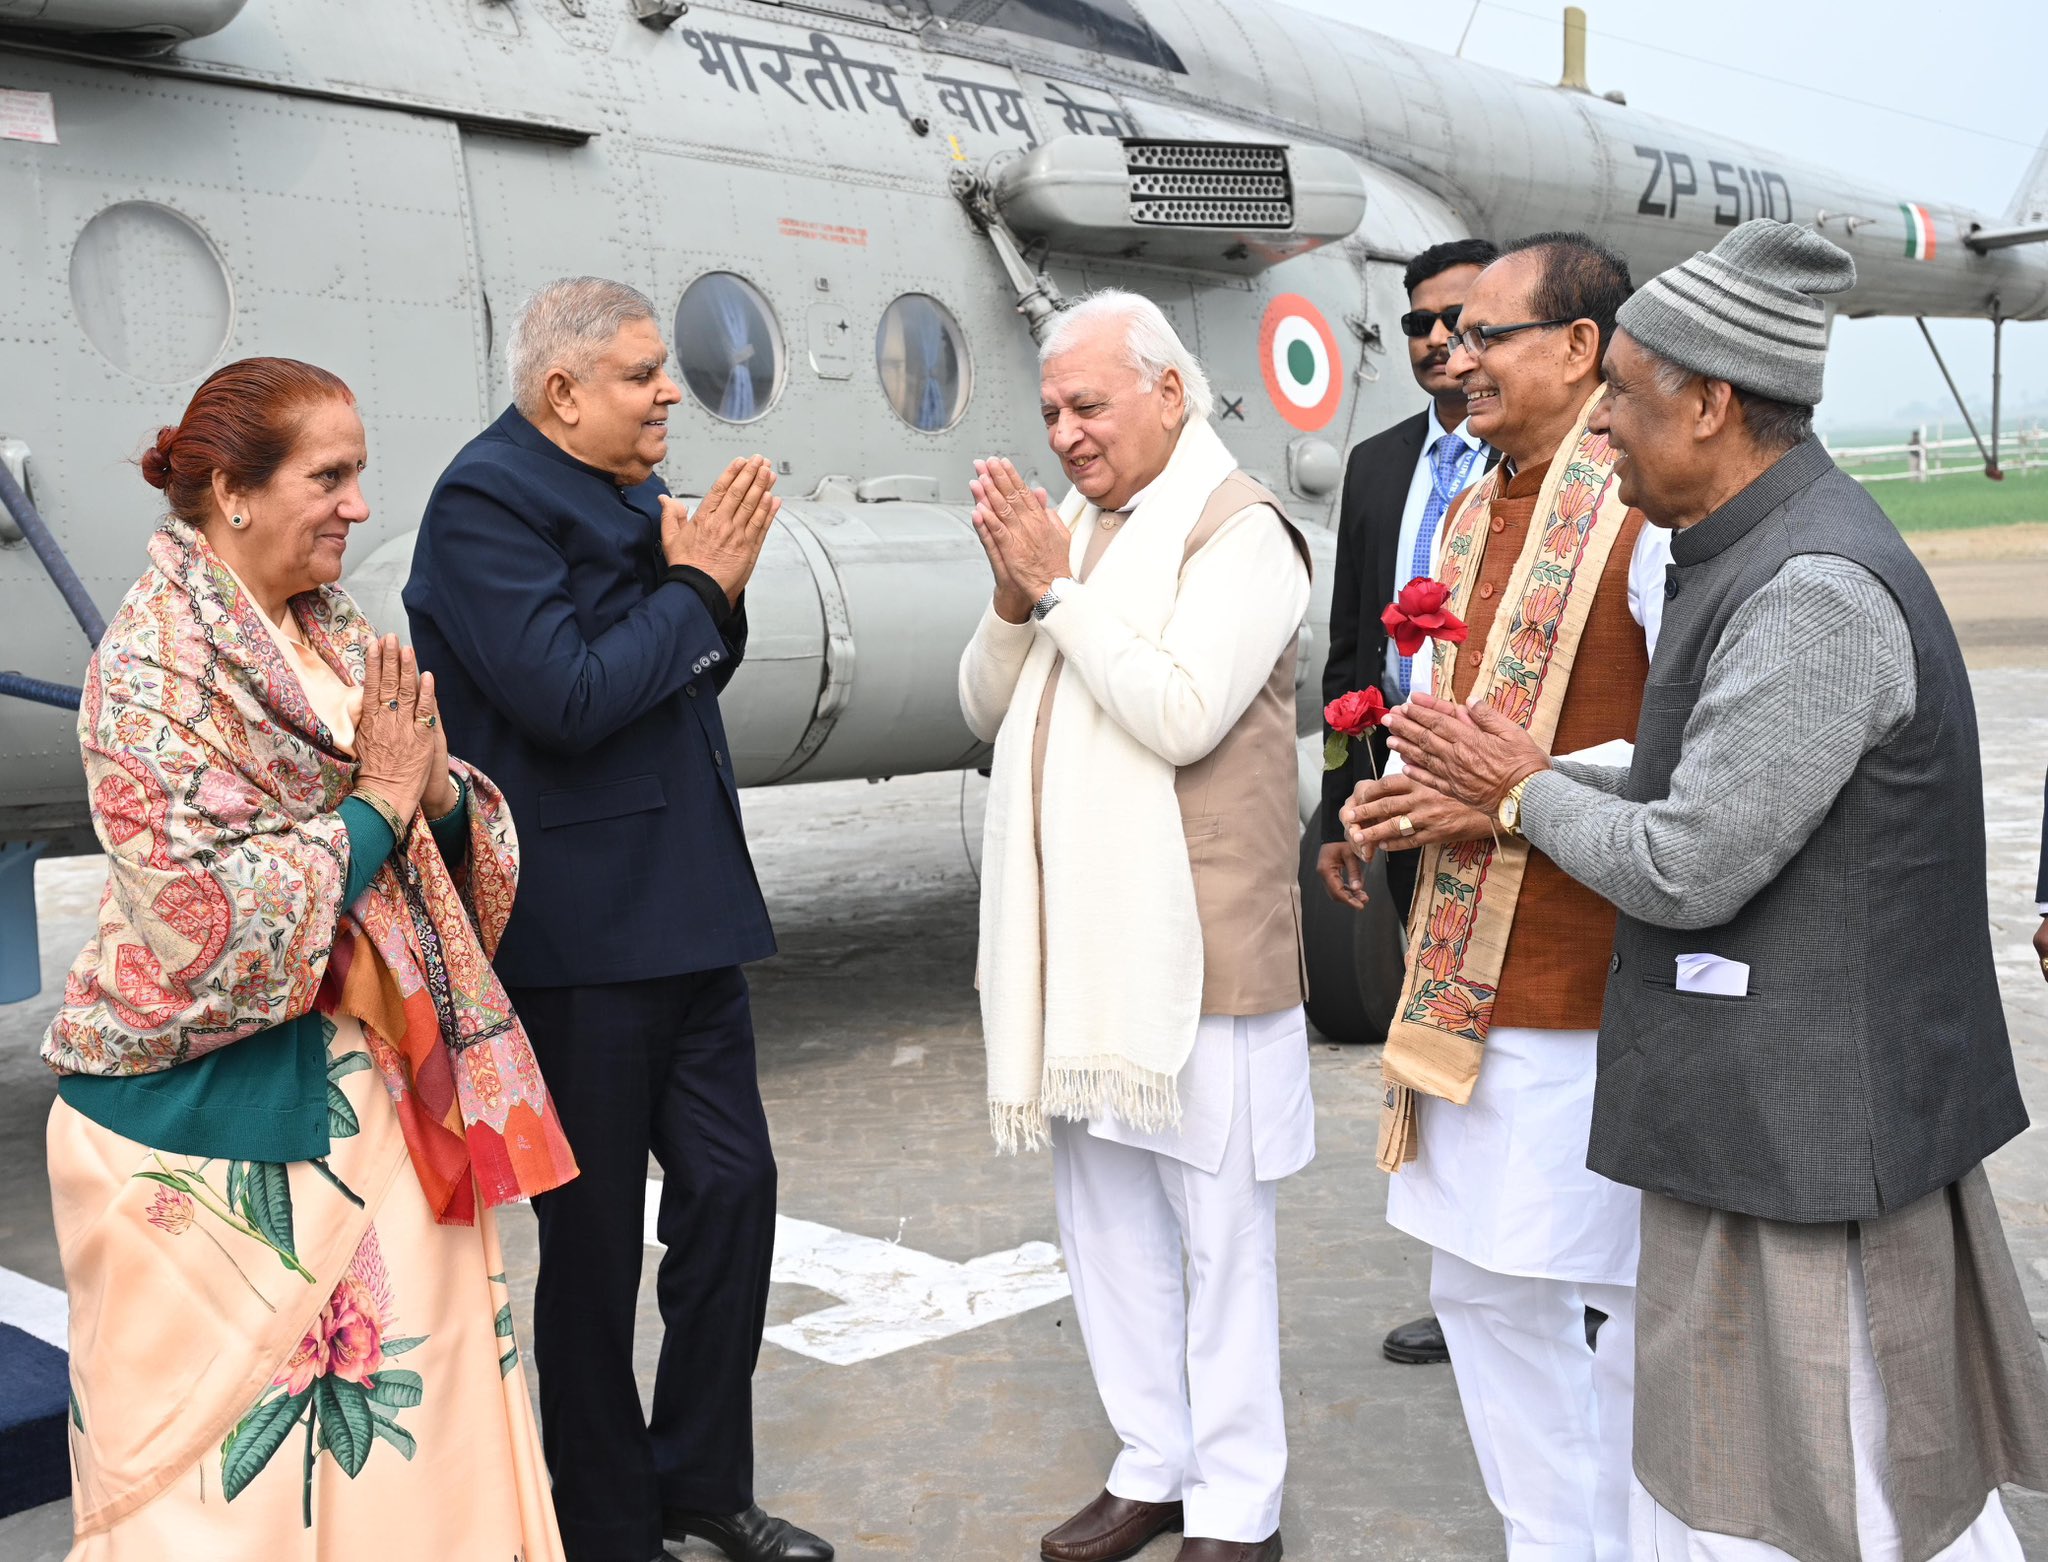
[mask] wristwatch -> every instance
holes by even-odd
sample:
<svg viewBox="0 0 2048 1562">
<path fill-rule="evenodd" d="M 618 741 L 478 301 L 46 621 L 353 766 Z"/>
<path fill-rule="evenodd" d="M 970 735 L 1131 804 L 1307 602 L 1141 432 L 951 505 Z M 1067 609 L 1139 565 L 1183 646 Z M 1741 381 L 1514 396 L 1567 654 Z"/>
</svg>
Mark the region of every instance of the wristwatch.
<svg viewBox="0 0 2048 1562">
<path fill-rule="evenodd" d="M 1510 836 L 1521 837 L 1520 819 L 1522 795 L 1529 781 L 1537 771 L 1515 783 L 1502 798 L 1497 808 L 1497 819 L 1502 829 Z"/>
<path fill-rule="evenodd" d="M 1055 579 L 1048 587 L 1046 591 L 1031 608 L 1033 620 L 1042 621 L 1061 600 L 1061 580 Z"/>
</svg>

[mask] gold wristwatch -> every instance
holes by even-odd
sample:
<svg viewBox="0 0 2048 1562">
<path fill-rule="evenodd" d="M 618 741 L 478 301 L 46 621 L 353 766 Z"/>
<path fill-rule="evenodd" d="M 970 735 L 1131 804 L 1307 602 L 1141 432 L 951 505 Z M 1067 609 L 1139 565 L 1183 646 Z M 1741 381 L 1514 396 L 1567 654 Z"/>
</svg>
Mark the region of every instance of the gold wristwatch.
<svg viewBox="0 0 2048 1562">
<path fill-rule="evenodd" d="M 1537 772 L 1533 772 L 1515 783 L 1502 798 L 1497 809 L 1497 818 L 1501 827 L 1508 835 L 1518 837 L 1522 835 L 1520 823 L 1522 795 L 1529 781 Z"/>
</svg>

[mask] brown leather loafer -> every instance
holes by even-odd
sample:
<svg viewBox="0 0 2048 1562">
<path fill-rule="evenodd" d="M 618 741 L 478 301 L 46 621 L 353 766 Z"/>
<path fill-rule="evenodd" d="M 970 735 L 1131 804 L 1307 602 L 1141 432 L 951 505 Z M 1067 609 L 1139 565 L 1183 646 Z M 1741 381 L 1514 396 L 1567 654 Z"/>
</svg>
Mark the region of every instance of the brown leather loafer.
<svg viewBox="0 0 2048 1562">
<path fill-rule="evenodd" d="M 1042 1562 L 1119 1562 L 1133 1556 L 1161 1533 L 1183 1529 L 1183 1507 L 1180 1502 L 1154 1503 L 1119 1497 L 1105 1490 L 1077 1514 L 1041 1538 Z"/>
<path fill-rule="evenodd" d="M 1260 1542 L 1241 1542 L 1202 1537 L 1190 1537 L 1183 1542 L 1175 1562 L 1278 1562 L 1283 1553 L 1280 1531 L 1276 1530 L 1272 1535 Z"/>
</svg>

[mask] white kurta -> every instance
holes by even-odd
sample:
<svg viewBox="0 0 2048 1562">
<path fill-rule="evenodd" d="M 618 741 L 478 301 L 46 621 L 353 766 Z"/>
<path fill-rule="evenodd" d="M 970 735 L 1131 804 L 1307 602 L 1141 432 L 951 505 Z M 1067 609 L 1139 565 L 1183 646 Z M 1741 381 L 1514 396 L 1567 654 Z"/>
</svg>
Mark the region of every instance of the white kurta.
<svg viewBox="0 0 2048 1562">
<path fill-rule="evenodd" d="M 1205 1015 L 1200 1019 L 1194 1048 L 1177 1078 L 1183 1118 L 1179 1127 L 1148 1134 L 1109 1114 L 1099 1114 L 1087 1125 L 1093 1137 L 1167 1156 L 1213 1175 L 1219 1170 L 1242 1093 L 1256 1180 L 1271 1181 L 1293 1174 L 1313 1159 L 1315 1143 L 1305 1011 L 1297 1007 L 1240 1019 L 1225 1015 Z M 1242 1083 L 1239 1066 L 1240 1036 L 1244 1054 Z"/>
<path fill-rule="evenodd" d="M 1633 1286 L 1638 1252 L 1640 1193 L 1593 1173 L 1586 1167 L 1597 1056 L 1597 1032 L 1497 1027 L 1491 1032 L 1471 1100 L 1464 1106 L 1418 1095 L 1419 1156 L 1388 1180 L 1387 1220 L 1396 1228 L 1469 1263 L 1500 1274 Z"/>
</svg>

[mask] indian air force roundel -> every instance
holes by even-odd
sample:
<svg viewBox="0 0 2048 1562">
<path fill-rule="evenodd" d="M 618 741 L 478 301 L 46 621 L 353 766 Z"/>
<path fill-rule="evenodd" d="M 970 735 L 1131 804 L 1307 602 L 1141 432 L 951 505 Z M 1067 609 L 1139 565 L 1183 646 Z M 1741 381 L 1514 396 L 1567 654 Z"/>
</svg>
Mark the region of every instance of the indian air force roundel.
<svg viewBox="0 0 2048 1562">
<path fill-rule="evenodd" d="M 1305 431 L 1321 430 L 1333 419 L 1341 402 L 1344 371 L 1335 336 L 1320 312 L 1307 299 L 1291 293 L 1276 296 L 1267 307 L 1261 324 L 1260 357 L 1264 380 L 1272 403 L 1290 424 Z"/>
</svg>

